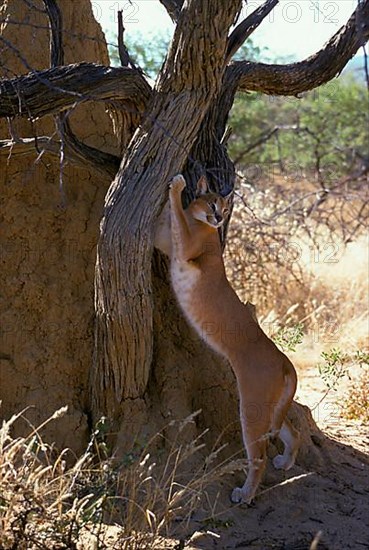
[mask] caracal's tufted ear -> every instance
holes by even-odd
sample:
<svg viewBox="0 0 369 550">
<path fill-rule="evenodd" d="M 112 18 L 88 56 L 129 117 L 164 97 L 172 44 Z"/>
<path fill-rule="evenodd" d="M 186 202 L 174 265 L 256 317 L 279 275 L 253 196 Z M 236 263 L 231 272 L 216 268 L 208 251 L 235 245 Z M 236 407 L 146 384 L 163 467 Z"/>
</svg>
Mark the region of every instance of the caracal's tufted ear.
<svg viewBox="0 0 369 550">
<path fill-rule="evenodd" d="M 203 174 L 203 176 L 201 176 L 197 183 L 197 185 L 196 192 L 197 196 L 205 194 L 209 192 L 208 185 L 208 183 L 206 178 Z"/>
<path fill-rule="evenodd" d="M 234 190 L 231 190 L 231 192 L 224 196 L 223 197 L 225 201 L 227 201 L 228 204 L 231 204 L 232 203 L 232 199 L 234 192 Z"/>
</svg>

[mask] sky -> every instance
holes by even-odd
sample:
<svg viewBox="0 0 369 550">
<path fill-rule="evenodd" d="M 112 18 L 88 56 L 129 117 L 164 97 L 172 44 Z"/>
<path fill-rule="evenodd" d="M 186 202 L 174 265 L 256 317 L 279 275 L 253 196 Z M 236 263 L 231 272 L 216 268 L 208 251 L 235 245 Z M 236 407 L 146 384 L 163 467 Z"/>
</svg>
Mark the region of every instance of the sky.
<svg viewBox="0 0 369 550">
<path fill-rule="evenodd" d="M 266 60 L 275 59 L 298 60 L 303 59 L 319 50 L 330 37 L 347 21 L 357 4 L 357 0 L 280 0 L 279 4 L 252 35 L 253 42 L 256 46 L 269 48 L 264 55 Z M 110 38 L 116 33 L 117 26 L 116 19 L 116 13 L 119 9 L 123 10 L 124 24 L 127 33 L 133 35 L 137 32 L 146 33 L 152 35 L 161 30 L 170 34 L 174 29 L 171 21 L 164 8 L 158 0 L 92 0 L 92 5 L 96 17 Z M 243 7 L 241 18 L 246 17 L 264 1 L 262 0 L 249 0 Z"/>
</svg>

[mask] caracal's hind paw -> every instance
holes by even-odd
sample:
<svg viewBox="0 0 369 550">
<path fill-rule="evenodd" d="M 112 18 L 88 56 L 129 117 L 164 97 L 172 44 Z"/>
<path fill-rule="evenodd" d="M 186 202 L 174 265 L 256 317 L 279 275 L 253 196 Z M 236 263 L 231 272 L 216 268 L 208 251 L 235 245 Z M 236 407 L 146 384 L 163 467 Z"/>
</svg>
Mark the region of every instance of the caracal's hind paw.
<svg viewBox="0 0 369 550">
<path fill-rule="evenodd" d="M 253 501 L 254 495 L 247 495 L 243 489 L 239 487 L 235 487 L 232 491 L 230 498 L 232 503 L 237 504 L 246 504 L 250 506 L 252 505 Z"/>
<path fill-rule="evenodd" d="M 237 487 L 233 489 L 230 498 L 232 503 L 237 504 L 241 502 L 242 500 L 242 489 L 238 487 Z"/>
<path fill-rule="evenodd" d="M 173 190 L 181 192 L 186 186 L 186 182 L 182 174 L 177 174 L 179 175 L 174 176 L 170 182 L 170 189 Z"/>
<path fill-rule="evenodd" d="M 295 460 L 294 457 L 289 454 L 287 455 L 282 454 L 284 455 L 279 454 L 274 457 L 273 462 L 274 467 L 277 469 L 289 470 L 294 464 Z"/>
</svg>

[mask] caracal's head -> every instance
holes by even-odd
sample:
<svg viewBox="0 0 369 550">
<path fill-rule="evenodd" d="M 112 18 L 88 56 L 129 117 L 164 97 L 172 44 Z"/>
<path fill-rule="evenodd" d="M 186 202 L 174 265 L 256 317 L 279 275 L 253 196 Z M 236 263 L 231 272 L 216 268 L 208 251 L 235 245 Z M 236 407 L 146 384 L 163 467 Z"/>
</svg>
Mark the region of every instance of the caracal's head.
<svg viewBox="0 0 369 550">
<path fill-rule="evenodd" d="M 229 215 L 230 211 L 232 193 L 224 197 L 219 194 L 215 193 L 209 191 L 206 178 L 203 175 L 198 182 L 196 196 L 195 200 L 191 203 L 189 208 L 193 217 L 194 218 L 212 227 L 217 228 L 221 227 Z"/>
</svg>

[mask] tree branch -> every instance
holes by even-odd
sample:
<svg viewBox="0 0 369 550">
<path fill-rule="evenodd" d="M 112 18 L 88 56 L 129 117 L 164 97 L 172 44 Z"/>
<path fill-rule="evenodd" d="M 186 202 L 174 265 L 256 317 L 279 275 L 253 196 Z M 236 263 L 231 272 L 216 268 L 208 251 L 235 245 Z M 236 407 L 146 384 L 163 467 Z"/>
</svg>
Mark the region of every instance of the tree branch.
<svg viewBox="0 0 369 550">
<path fill-rule="evenodd" d="M 13 140 L 0 140 L 0 156 L 11 155 L 19 155 L 17 156 L 27 155 L 35 152 L 42 155 L 44 152 L 48 152 L 59 155 L 60 151 L 60 142 L 57 141 L 48 136 L 39 136 L 36 138 L 25 138 Z"/>
<path fill-rule="evenodd" d="M 139 125 L 141 121 L 141 113 L 136 110 L 133 101 L 126 100 L 124 104 L 124 108 L 120 108 L 112 104 L 109 110 L 113 123 L 113 127 L 114 133 L 119 142 L 122 157 L 136 129 Z M 140 74 L 143 75 L 142 69 L 134 63 L 124 42 L 124 34 L 125 30 L 123 22 L 123 14 L 122 10 L 118 10 L 118 48 L 120 61 L 122 67 L 130 67 L 135 70 Z"/>
<path fill-rule="evenodd" d="M 78 146 L 69 139 L 64 151 L 69 162 L 87 169 L 92 168 L 103 176 L 112 179 L 115 175 L 119 167 L 120 161 L 119 157 L 106 153 L 84 144 L 82 153 L 78 148 Z M 34 153 L 41 155 L 49 153 L 60 157 L 61 143 L 59 140 L 55 140 L 48 136 L 39 136 L 36 138 L 28 138 L 13 140 L 0 140 L 0 156 L 17 156 L 28 155 Z M 91 158 L 93 161 L 91 165 Z"/>
<path fill-rule="evenodd" d="M 143 76 L 133 69 L 124 67 L 120 68 L 108 67 L 91 63 L 78 63 L 30 73 L 16 78 L 0 81 L 0 117 L 8 117 L 21 116 L 33 119 L 71 108 L 75 103 L 88 101 L 123 102 L 128 99 L 133 102 L 138 112 L 143 112 L 151 95 L 152 91 L 150 86 Z"/>
<path fill-rule="evenodd" d="M 183 2 L 183 0 L 159 0 L 161 4 L 165 7 L 169 15 L 173 22 L 177 22 L 178 19 L 182 8 Z"/>
<path fill-rule="evenodd" d="M 277 126 L 274 128 L 262 133 L 256 141 L 250 144 L 247 148 L 243 150 L 235 156 L 234 160 L 233 158 L 235 164 L 239 163 L 243 158 L 243 157 L 249 153 L 253 150 L 269 140 L 272 136 L 278 132 L 280 128 Z"/>
<path fill-rule="evenodd" d="M 267 0 L 265 3 L 254 11 L 233 30 L 229 37 L 226 58 L 226 62 L 229 61 L 246 40 L 261 23 L 264 19 L 274 8 L 278 4 L 279 0 Z"/>
<path fill-rule="evenodd" d="M 67 151 L 74 160 L 90 167 L 94 170 L 102 171 L 106 175 L 110 173 L 113 178 L 119 165 L 113 156 L 86 145 L 76 137 L 70 126 L 67 113 L 58 113 L 55 118 L 61 139 L 61 144 L 60 153 Z M 49 18 L 51 30 L 50 37 L 50 62 L 52 69 L 64 63 L 64 53 L 62 37 L 63 23 L 62 14 L 56 0 L 43 0 L 44 5 Z"/>
<path fill-rule="evenodd" d="M 320 51 L 303 61 L 285 65 L 274 65 L 244 61 L 234 62 L 226 69 L 238 77 L 238 90 L 255 91 L 272 95 L 296 95 L 314 88 L 328 82 L 340 73 L 348 62 L 369 38 L 369 0 L 363 0 L 353 13 L 345 26 L 341 27 Z"/>
<path fill-rule="evenodd" d="M 120 162 L 120 158 L 87 145 L 80 141 L 74 134 L 69 124 L 68 120 L 63 120 L 63 116 L 62 114 L 60 123 L 61 129 L 61 137 L 65 142 L 65 154 L 67 159 L 72 161 L 75 163 L 90 169 L 96 170 L 112 178 L 115 176 L 119 168 Z"/>
<path fill-rule="evenodd" d="M 51 31 L 50 36 L 50 66 L 53 67 L 59 66 L 64 64 L 64 53 L 62 39 L 62 33 L 63 29 L 62 16 L 61 12 L 57 3 L 55 0 L 43 0 L 44 6 L 49 19 Z"/>
<path fill-rule="evenodd" d="M 118 10 L 117 15 L 118 13 L 118 49 L 120 61 L 122 67 L 127 67 L 131 66 L 133 69 L 137 69 L 137 68 L 131 58 L 124 42 L 124 34 L 125 30 L 123 22 L 123 14 L 122 10 Z"/>
</svg>

